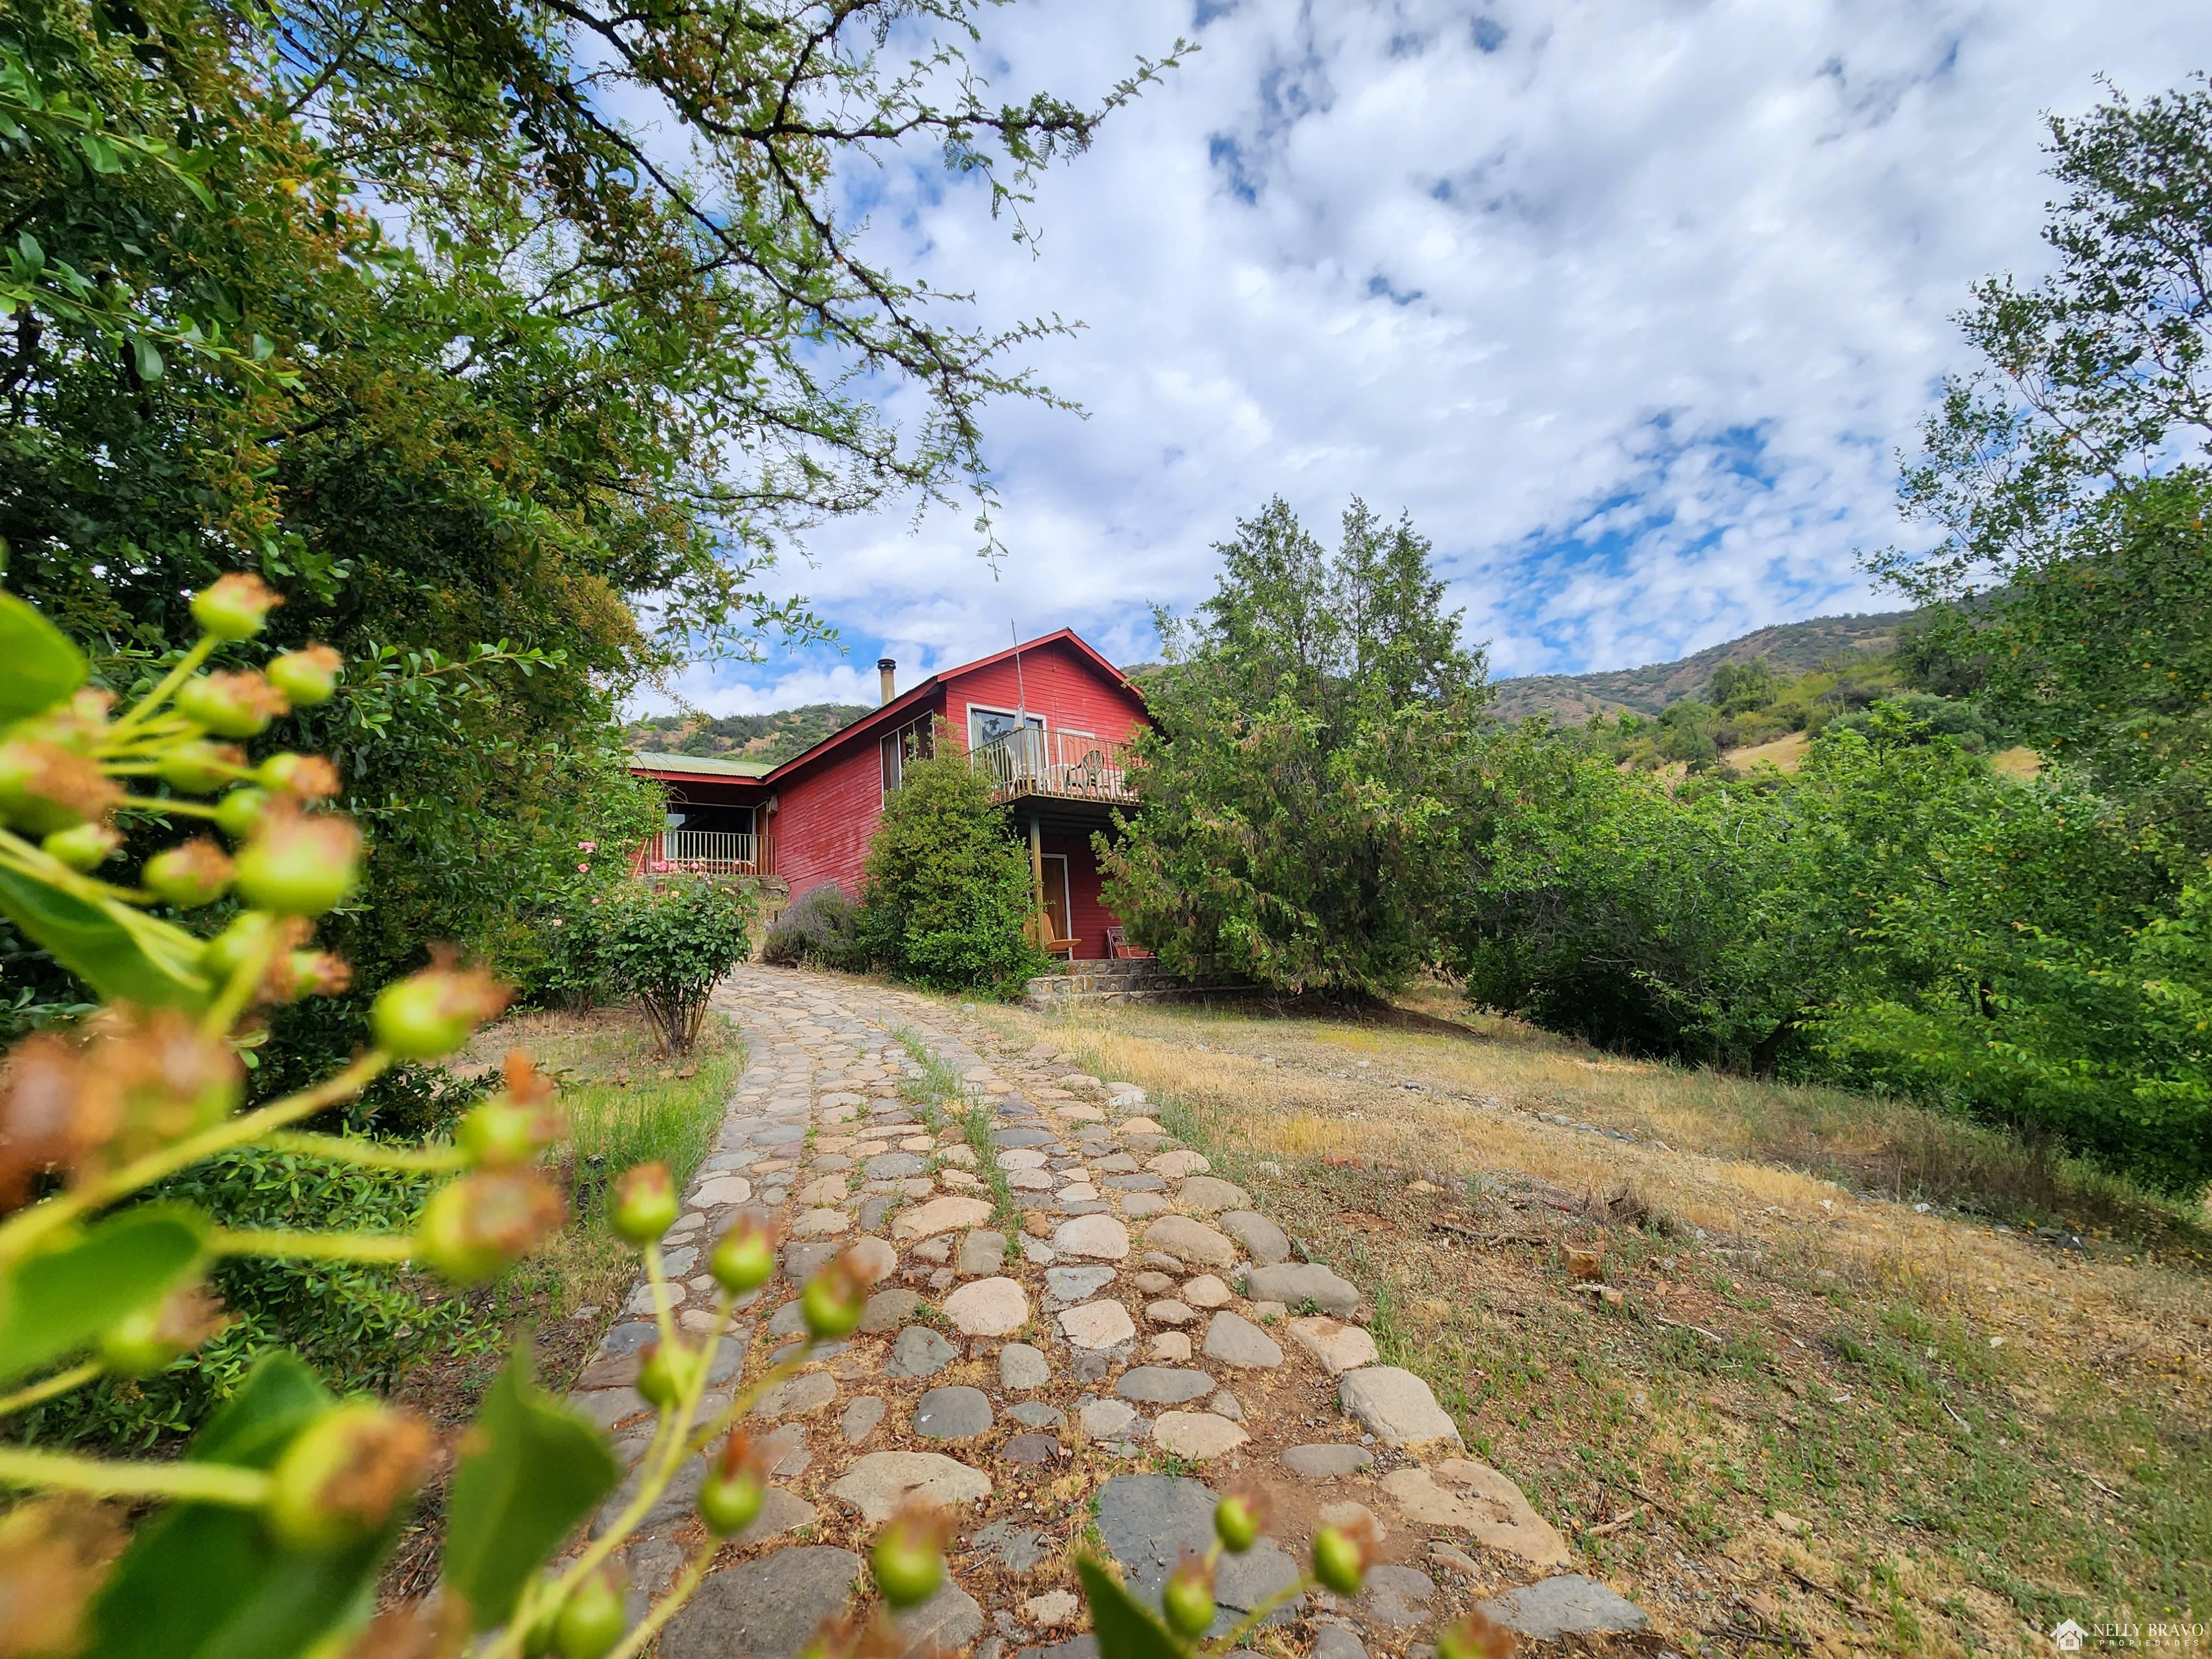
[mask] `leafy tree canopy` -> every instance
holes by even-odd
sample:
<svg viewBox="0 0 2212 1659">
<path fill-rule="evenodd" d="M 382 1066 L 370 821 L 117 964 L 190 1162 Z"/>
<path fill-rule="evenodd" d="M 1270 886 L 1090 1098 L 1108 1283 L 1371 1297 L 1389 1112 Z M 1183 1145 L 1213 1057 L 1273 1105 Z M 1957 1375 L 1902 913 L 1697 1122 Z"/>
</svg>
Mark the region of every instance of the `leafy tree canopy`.
<svg viewBox="0 0 2212 1659">
<path fill-rule="evenodd" d="M 186 635 L 182 598 L 226 569 L 253 570 L 284 592 L 275 641 L 328 641 L 356 665 L 338 700 L 280 741 L 328 750 L 374 846 L 366 905 L 332 933 L 368 984 L 434 937 L 497 955 L 529 949 L 522 908 L 589 843 L 634 836 L 652 809 L 620 768 L 612 715 L 623 689 L 684 659 L 823 632 L 817 617 L 764 582 L 777 548 L 823 520 L 913 492 L 988 496 L 977 410 L 999 395 L 1049 397 L 1015 359 L 1057 322 L 978 327 L 955 301 L 870 259 L 846 204 L 845 170 L 931 149 L 956 175 L 982 179 L 1016 232 L 1036 169 L 1088 143 L 1098 120 L 1158 70 L 1149 64 L 1090 108 L 1041 92 L 1000 101 L 967 64 L 991 8 L 969 0 L 668 3 L 644 9 L 487 0 L 223 7 L 197 0 L 28 0 L 0 22 L 0 520 L 17 589 L 89 647 L 106 684 L 145 683 Z M 902 429 L 878 416 L 872 394 L 892 381 L 915 387 L 922 413 Z"/>
<path fill-rule="evenodd" d="M 1486 699 L 1483 653 L 1459 643 L 1459 612 L 1445 611 L 1428 544 L 1405 519 L 1388 524 L 1356 499 L 1344 514 L 1338 550 L 1328 553 L 1279 497 L 1218 548 L 1224 564 L 1214 593 L 1188 622 L 1158 614 L 1168 664 L 1146 688 L 1160 732 L 1141 739 L 1146 764 L 1134 774 L 1142 800 L 1121 842 L 1101 848 L 1110 876 L 1107 900 L 1173 968 L 1240 973 L 1289 990 L 1357 997 L 1393 988 L 1430 957 L 1455 748 Z"/>
<path fill-rule="evenodd" d="M 2063 188 L 2043 231 L 2057 268 L 2033 285 L 2002 275 L 1981 282 L 1960 323 L 1985 363 L 1948 384 L 1902 481 L 1905 514 L 1936 532 L 1932 547 L 1876 555 L 1869 567 L 1923 601 L 1997 589 L 1986 601 L 1937 618 L 1918 651 L 1966 670 L 1990 704 L 2041 750 L 2082 767 L 2201 855 L 2212 852 L 2206 785 L 2212 750 L 2212 542 L 2204 527 L 2212 474 L 2212 86 L 2201 73 L 2182 88 L 2136 102 L 2117 92 L 2084 118 L 2049 121 L 2051 173 Z"/>
</svg>

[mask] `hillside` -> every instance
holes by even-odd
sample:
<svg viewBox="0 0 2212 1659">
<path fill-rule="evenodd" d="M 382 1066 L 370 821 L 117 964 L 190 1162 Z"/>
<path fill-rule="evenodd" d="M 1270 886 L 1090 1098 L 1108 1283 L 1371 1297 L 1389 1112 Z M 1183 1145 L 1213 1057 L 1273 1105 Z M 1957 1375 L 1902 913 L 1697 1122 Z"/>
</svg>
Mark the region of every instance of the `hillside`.
<svg viewBox="0 0 2212 1659">
<path fill-rule="evenodd" d="M 649 750 L 701 757 L 755 760 L 775 764 L 805 750 L 869 711 L 869 706 L 819 702 L 770 713 L 704 718 L 677 714 L 657 716 L 635 722 L 624 733 L 631 750 Z"/>
<path fill-rule="evenodd" d="M 1615 714 L 1625 708 L 1655 715 L 1674 703 L 1701 694 L 1718 665 L 1768 657 L 1779 675 L 1799 675 L 1846 651 L 1879 652 L 1893 643 L 1900 627 L 1917 612 L 1900 611 L 1817 618 L 1765 628 L 1680 659 L 1631 669 L 1571 675 L 1537 675 L 1496 681 L 1495 713 L 1509 721 L 1548 713 L 1556 725 L 1580 724 L 1596 713 Z"/>
</svg>

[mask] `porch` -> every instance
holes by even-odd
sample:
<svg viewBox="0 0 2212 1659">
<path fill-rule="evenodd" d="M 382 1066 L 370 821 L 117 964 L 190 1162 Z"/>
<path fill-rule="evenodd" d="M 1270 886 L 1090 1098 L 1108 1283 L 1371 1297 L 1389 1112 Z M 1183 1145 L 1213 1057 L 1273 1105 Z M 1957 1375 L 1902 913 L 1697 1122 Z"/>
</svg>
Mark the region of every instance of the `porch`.
<svg viewBox="0 0 2212 1659">
<path fill-rule="evenodd" d="M 679 872 L 722 875 L 763 876 L 773 872 L 763 867 L 765 848 L 751 832 L 670 827 L 647 837 L 641 854 L 641 867 L 645 873 L 665 874 Z"/>
<path fill-rule="evenodd" d="M 1031 727 L 1012 731 L 969 751 L 969 765 L 990 779 L 995 798 L 1010 802 L 1028 799 L 1113 805 L 1134 805 L 1137 799 L 1132 782 L 1134 755 L 1128 743 L 1060 731 L 1042 731 Z"/>
</svg>

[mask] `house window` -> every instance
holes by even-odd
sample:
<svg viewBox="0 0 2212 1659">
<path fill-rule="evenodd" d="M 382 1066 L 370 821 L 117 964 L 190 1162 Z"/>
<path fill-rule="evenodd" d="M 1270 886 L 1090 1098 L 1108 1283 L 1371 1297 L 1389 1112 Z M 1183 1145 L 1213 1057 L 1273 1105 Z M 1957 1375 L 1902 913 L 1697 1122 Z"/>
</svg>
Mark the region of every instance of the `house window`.
<svg viewBox="0 0 2212 1659">
<path fill-rule="evenodd" d="M 1025 723 L 1030 730 L 1042 733 L 1045 728 L 1045 720 L 1042 715 L 1030 714 L 1024 722 L 1015 712 L 971 707 L 969 712 L 970 750 L 980 749 L 1006 736 L 1016 729 L 1018 724 Z"/>
<path fill-rule="evenodd" d="M 878 745 L 883 792 L 886 796 L 902 787 L 904 764 L 909 759 L 926 759 L 933 754 L 933 717 L 925 716 L 884 736 Z"/>
</svg>

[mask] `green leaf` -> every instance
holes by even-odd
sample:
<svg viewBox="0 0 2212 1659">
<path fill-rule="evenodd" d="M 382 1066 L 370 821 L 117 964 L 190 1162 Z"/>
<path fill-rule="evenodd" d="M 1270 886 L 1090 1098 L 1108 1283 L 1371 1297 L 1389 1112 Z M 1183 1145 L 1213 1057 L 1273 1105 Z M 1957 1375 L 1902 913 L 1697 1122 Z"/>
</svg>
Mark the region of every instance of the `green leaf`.
<svg viewBox="0 0 2212 1659">
<path fill-rule="evenodd" d="M 132 341 L 137 372 L 142 380 L 149 383 L 161 379 L 165 368 L 165 359 L 154 340 L 143 336 L 136 336 Z"/>
<path fill-rule="evenodd" d="M 0 676 L 0 721 L 11 721 L 44 710 L 64 700 L 85 683 L 88 671 L 85 657 L 63 633 L 35 609 L 15 594 L 0 593 L 0 660 L 7 663 L 7 672 Z"/>
<path fill-rule="evenodd" d="M 1188 1659 L 1188 1650 L 1176 1641 L 1158 1618 L 1134 1599 L 1095 1557 L 1086 1554 L 1079 1557 L 1076 1567 L 1091 1616 L 1101 1659 Z"/>
<path fill-rule="evenodd" d="M 92 132 L 79 134 L 78 147 L 94 173 L 111 175 L 123 171 L 121 160 L 115 146 L 103 136 Z"/>
<path fill-rule="evenodd" d="M 147 1206 L 111 1218 L 78 1237 L 24 1259 L 0 1280 L 0 1381 L 10 1380 L 82 1346 L 123 1316 L 166 1294 L 198 1267 L 205 1245 L 205 1224 L 197 1212 L 179 1206 Z"/>
<path fill-rule="evenodd" d="M 19 232 L 17 245 L 27 265 L 33 272 L 42 270 L 46 263 L 46 255 L 41 243 L 28 229 Z"/>
<path fill-rule="evenodd" d="M 532 1382 L 527 1343 L 519 1343 L 507 1366 L 489 1392 L 474 1428 L 479 1448 L 460 1461 L 451 1486 L 444 1575 L 447 1587 L 469 1601 L 476 1629 L 487 1629 L 507 1618 L 527 1581 L 617 1481 L 619 1472 L 601 1433 L 586 1420 L 557 1406 Z"/>
<path fill-rule="evenodd" d="M 185 1454 L 188 1462 L 218 1462 L 257 1468 L 270 1468 L 293 1434 L 334 1403 L 331 1395 L 307 1365 L 291 1352 L 276 1352 L 258 1362 L 241 1383 L 237 1393 L 212 1416 Z"/>
<path fill-rule="evenodd" d="M 202 945 L 191 936 L 117 902 L 88 900 L 22 872 L 0 865 L 0 910 L 59 963 L 106 999 L 128 1000 L 147 1006 L 174 1006 L 196 1010 L 205 1006 L 211 991 L 196 967 Z"/>
<path fill-rule="evenodd" d="M 376 1572 L 402 1522 L 398 1516 L 380 1535 L 335 1553 L 299 1551 L 276 1544 L 255 1512 L 223 1506 L 188 1504 L 173 1507 L 142 1528 L 94 1605 L 97 1659 L 300 1659 L 342 1627 L 365 1619 L 371 1611 Z M 264 1469 L 273 1467 L 294 1436 L 334 1401 L 306 1366 L 290 1355 L 273 1355 L 260 1363 L 186 1453 L 191 1459 Z"/>
</svg>

